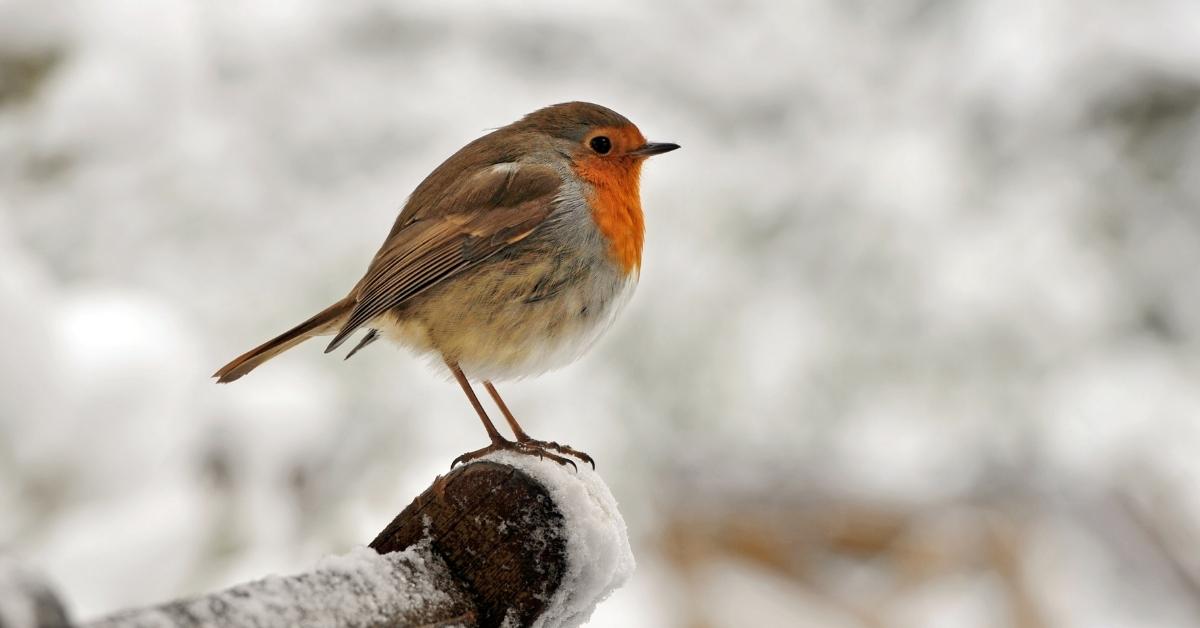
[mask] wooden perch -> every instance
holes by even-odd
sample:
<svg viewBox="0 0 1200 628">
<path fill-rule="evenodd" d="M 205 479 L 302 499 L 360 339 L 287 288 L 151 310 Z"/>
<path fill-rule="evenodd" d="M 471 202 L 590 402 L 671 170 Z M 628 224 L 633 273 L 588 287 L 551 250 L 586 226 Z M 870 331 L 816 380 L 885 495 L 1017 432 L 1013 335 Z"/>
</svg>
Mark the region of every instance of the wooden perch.
<svg viewBox="0 0 1200 628">
<path fill-rule="evenodd" d="M 375 561 L 348 562 L 347 568 L 327 568 L 287 577 L 273 577 L 237 586 L 196 599 L 178 601 L 151 608 L 120 612 L 85 625 L 91 628 L 250 626 L 261 628 L 295 626 L 476 626 L 469 620 L 474 611 L 469 599 L 442 561 L 425 546 L 416 551 L 394 554 Z"/>
<path fill-rule="evenodd" d="M 566 568 L 566 551 L 562 529 L 562 517 L 544 486 L 516 468 L 485 461 L 460 467 L 437 481 L 394 519 L 369 546 L 382 554 L 407 549 L 428 536 L 434 549 L 445 561 L 463 589 L 473 593 L 474 611 L 479 627 L 499 626 L 509 612 L 520 626 L 528 625 L 541 614 L 552 594 L 558 587 Z"/>
<path fill-rule="evenodd" d="M 577 624 L 589 616 L 596 603 L 624 581 L 633 567 L 623 523 L 607 490 L 595 474 L 575 471 L 525 457 L 481 459 L 439 478 L 395 518 L 367 548 L 327 559 L 312 572 L 286 577 L 270 577 L 202 597 L 148 608 L 118 612 L 84 625 L 93 628 L 235 626 L 366 626 L 413 627 L 454 626 L 481 627 Z M 0 607 L 0 626 L 10 626 Z M 0 589 L 0 600 L 14 592 Z M 29 626 L 65 625 L 36 622 Z"/>
</svg>

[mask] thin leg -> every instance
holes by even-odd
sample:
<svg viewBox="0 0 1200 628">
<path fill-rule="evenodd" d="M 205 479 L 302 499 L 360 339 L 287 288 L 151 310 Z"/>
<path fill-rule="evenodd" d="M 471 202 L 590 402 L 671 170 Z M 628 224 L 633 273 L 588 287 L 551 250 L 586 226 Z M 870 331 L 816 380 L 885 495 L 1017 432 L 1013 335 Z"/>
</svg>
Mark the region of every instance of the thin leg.
<svg viewBox="0 0 1200 628">
<path fill-rule="evenodd" d="M 485 380 L 484 383 L 485 387 L 505 417 L 513 433 L 516 437 L 518 441 L 527 440 L 532 440 L 523 430 L 501 397 L 491 381 Z"/>
<path fill-rule="evenodd" d="M 530 445 L 545 449 L 549 449 L 567 455 L 573 456 L 589 464 L 595 469 L 595 462 L 588 454 L 576 450 L 566 445 L 561 445 L 556 442 L 539 441 L 530 437 L 521 427 L 501 397 L 491 381 L 485 379 L 484 384 L 489 393 L 505 417 L 516 438 L 518 443 Z"/>
<path fill-rule="evenodd" d="M 575 463 L 568 459 L 550 452 L 540 442 L 531 440 L 525 435 L 525 440 L 516 442 L 505 439 L 498 431 L 486 413 L 465 375 L 457 364 L 445 361 L 483 423 L 491 442 L 488 446 L 459 456 L 452 462 L 451 467 L 476 459 L 496 451 L 511 451 L 546 458 L 563 465 L 569 464 L 575 468 Z M 508 415 L 506 407 L 503 411 Z"/>
<path fill-rule="evenodd" d="M 461 369 L 458 365 L 447 361 L 446 363 L 449 368 L 467 396 L 471 404 L 479 416 L 492 443 L 497 444 L 507 441 L 498 431 L 486 413 L 479 400 Z"/>
</svg>

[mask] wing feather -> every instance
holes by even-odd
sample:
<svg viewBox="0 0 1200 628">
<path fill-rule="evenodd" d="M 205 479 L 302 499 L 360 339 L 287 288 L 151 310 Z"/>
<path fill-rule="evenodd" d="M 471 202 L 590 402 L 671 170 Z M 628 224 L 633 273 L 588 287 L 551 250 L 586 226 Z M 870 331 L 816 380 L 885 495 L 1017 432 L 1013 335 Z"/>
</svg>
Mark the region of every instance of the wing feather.
<svg viewBox="0 0 1200 628">
<path fill-rule="evenodd" d="M 336 349 L 360 327 L 425 290 L 481 262 L 529 236 L 550 215 L 562 181 L 560 175 L 548 166 L 506 164 L 484 169 L 450 194 L 436 198 L 437 206 L 414 212 L 418 217 L 392 232 L 373 260 L 366 274 L 352 293 L 355 305 L 348 319 L 327 347 L 326 353 Z"/>
</svg>

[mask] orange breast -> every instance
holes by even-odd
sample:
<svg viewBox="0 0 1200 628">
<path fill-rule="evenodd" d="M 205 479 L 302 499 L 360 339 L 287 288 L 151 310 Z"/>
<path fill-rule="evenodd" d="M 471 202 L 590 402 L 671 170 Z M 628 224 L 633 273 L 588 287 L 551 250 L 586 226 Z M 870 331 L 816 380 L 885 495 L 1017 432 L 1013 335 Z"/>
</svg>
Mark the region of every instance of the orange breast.
<svg viewBox="0 0 1200 628">
<path fill-rule="evenodd" d="M 577 163 L 575 167 L 580 176 L 592 184 L 593 189 L 588 199 L 596 225 L 609 242 L 609 252 L 612 258 L 626 274 L 640 269 L 644 238 L 644 219 L 640 202 L 639 183 L 641 162 L 635 159 L 615 159 L 609 160 L 595 159 Z"/>
</svg>

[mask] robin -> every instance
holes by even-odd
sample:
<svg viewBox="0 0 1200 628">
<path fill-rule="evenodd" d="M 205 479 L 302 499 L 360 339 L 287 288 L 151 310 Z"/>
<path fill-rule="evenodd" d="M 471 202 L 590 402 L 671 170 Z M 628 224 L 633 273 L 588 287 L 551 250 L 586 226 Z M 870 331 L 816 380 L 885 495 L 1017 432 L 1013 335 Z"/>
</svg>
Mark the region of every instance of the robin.
<svg viewBox="0 0 1200 628">
<path fill-rule="evenodd" d="M 680 148 L 674 143 L 647 142 L 638 128 L 622 115 L 594 103 L 572 102 L 545 107 L 469 143 L 437 167 L 414 190 L 364 275 L 347 296 L 286 332 L 241 355 L 214 373 L 219 383 L 233 382 L 268 360 L 314 336 L 334 335 L 324 352 L 335 350 L 359 330 L 367 330 L 346 359 L 381 337 L 440 360 L 459 383 L 484 426 L 491 444 L 455 458 L 452 466 L 501 449 L 530 454 L 573 465 L 567 455 L 595 465 L 590 456 L 565 445 L 532 439 L 521 427 L 493 385 L 495 380 L 536 375 L 576 360 L 608 328 L 638 282 L 644 237 L 644 223 L 639 191 L 640 169 L 645 158 Z M 511 427 L 516 441 L 505 439 L 492 423 L 469 382 L 480 380 Z"/>
</svg>

